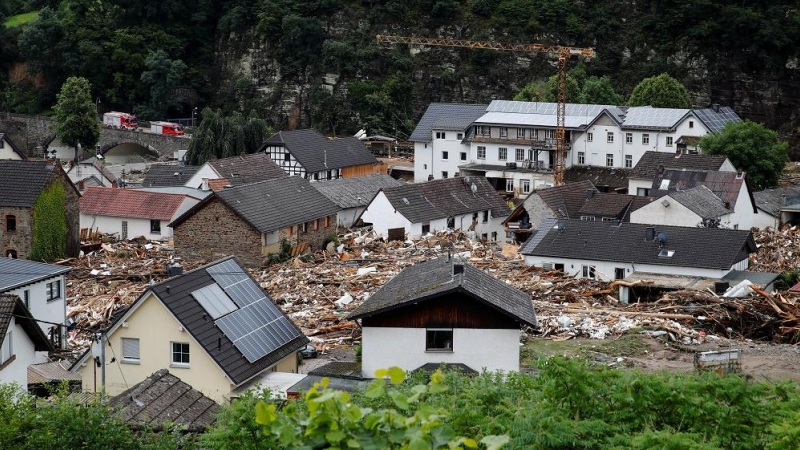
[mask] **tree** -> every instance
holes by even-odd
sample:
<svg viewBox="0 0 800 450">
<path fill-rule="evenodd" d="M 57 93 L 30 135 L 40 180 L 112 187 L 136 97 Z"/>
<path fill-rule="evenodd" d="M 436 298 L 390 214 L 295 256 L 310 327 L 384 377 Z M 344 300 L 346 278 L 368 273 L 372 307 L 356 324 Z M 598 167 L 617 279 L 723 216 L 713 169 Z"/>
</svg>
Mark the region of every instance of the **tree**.
<svg viewBox="0 0 800 450">
<path fill-rule="evenodd" d="M 78 143 L 84 148 L 92 148 L 98 143 L 100 136 L 100 123 L 98 119 L 96 105 L 91 96 L 91 86 L 87 79 L 80 77 L 69 77 L 62 86 L 57 98 L 57 103 L 54 108 L 56 124 L 56 133 L 63 143 L 76 148 L 76 160 L 78 156 Z"/>
<path fill-rule="evenodd" d="M 529 83 L 518 93 L 514 96 L 513 101 L 541 102 L 552 101 L 548 84 L 546 81 L 540 80 L 536 80 Z"/>
<path fill-rule="evenodd" d="M 145 61 L 146 70 L 142 72 L 141 79 L 142 82 L 150 85 L 150 100 L 149 107 L 143 115 L 153 117 L 163 117 L 172 103 L 173 91 L 181 80 L 187 67 L 183 61 L 170 59 L 164 50 L 160 49 L 150 53 Z"/>
<path fill-rule="evenodd" d="M 601 77 L 590 77 L 586 79 L 581 90 L 580 99 L 581 103 L 605 105 L 620 105 L 623 101 L 622 96 L 615 91 L 608 77 L 605 76 Z"/>
<path fill-rule="evenodd" d="M 750 184 L 754 189 L 759 190 L 775 186 L 788 160 L 788 143 L 779 141 L 777 133 L 757 123 L 746 120 L 742 122 L 729 123 L 719 132 L 702 137 L 698 144 L 703 154 L 720 155 L 725 155 L 737 169 L 745 171 Z"/>
<path fill-rule="evenodd" d="M 678 81 L 664 72 L 660 75 L 644 79 L 634 88 L 628 102 L 629 106 L 649 106 L 661 108 L 691 108 L 691 100 L 685 87 Z"/>
<path fill-rule="evenodd" d="M 220 109 L 205 108 L 201 113 L 202 120 L 193 134 L 186 157 L 189 164 L 200 165 L 212 159 L 228 157 L 256 152 L 272 131 L 265 121 L 253 115 L 247 118 L 236 112 L 225 117 Z"/>
</svg>

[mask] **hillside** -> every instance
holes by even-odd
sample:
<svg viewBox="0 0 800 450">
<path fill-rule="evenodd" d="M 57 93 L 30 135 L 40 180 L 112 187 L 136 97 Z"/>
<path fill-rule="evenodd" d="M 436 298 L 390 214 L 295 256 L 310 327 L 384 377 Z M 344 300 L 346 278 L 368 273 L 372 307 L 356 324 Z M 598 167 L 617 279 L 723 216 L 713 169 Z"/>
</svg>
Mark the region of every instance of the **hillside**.
<svg viewBox="0 0 800 450">
<path fill-rule="evenodd" d="M 194 104 L 222 106 L 226 110 L 254 111 L 278 127 L 312 126 L 328 133 L 350 133 L 364 127 L 371 133 L 407 135 L 430 101 L 485 102 L 494 98 L 510 98 L 528 82 L 554 74 L 553 61 L 541 56 L 461 49 L 413 49 L 378 46 L 375 34 L 455 37 L 513 42 L 540 42 L 595 47 L 598 57 L 584 65 L 587 75 L 608 75 L 619 92 L 627 96 L 634 85 L 643 78 L 666 71 L 686 84 L 696 105 L 729 104 L 743 117 L 762 122 L 792 141 L 794 153 L 800 154 L 800 51 L 793 43 L 800 40 L 800 21 L 795 2 L 784 0 L 761 2 L 652 0 L 583 2 L 578 0 L 331 0 L 296 1 L 286 0 L 125 1 L 49 0 L 34 23 L 2 31 L 17 45 L 3 45 L 1 61 L 26 62 L 29 71 L 43 75 L 46 83 L 37 86 L 23 79 L 5 85 L 1 108 L 29 112 L 50 107 L 56 91 L 67 75 L 86 75 L 96 89 L 104 109 L 136 110 L 143 117 L 188 117 Z M 142 72 L 151 74 L 142 82 Z"/>
</svg>

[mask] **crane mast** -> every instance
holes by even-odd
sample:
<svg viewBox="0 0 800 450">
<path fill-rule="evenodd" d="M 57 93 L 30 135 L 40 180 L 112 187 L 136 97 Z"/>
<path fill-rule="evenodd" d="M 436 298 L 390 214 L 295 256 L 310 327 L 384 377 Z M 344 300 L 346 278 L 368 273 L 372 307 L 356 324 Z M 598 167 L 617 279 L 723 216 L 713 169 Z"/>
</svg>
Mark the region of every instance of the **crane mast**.
<svg viewBox="0 0 800 450">
<path fill-rule="evenodd" d="M 558 186 L 564 184 L 565 162 L 567 149 L 565 123 L 567 66 L 570 58 L 574 56 L 590 59 L 594 57 L 595 53 L 593 48 L 587 48 L 531 43 L 526 44 L 516 43 L 503 43 L 491 41 L 482 41 L 441 38 L 432 38 L 389 35 L 376 35 L 378 43 L 395 44 L 412 44 L 417 45 L 494 50 L 516 52 L 536 53 L 552 55 L 557 57 L 557 103 L 556 150 L 554 156 L 554 184 Z"/>
</svg>

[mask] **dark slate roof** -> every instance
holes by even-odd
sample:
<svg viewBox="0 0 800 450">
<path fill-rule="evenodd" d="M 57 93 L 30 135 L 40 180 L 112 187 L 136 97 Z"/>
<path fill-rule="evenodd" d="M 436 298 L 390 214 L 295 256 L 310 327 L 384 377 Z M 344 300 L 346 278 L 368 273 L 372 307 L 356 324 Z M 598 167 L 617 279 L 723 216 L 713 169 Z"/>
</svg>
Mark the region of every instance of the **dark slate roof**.
<svg viewBox="0 0 800 450">
<path fill-rule="evenodd" d="M 576 259 L 586 261 L 609 261 L 642 264 L 717 269 L 728 269 L 736 263 L 747 258 L 749 254 L 757 249 L 750 230 L 715 229 L 626 223 L 617 224 L 601 222 L 562 219 L 563 232 L 554 227 L 555 220 L 546 221 L 523 245 L 519 252 L 524 255 Z M 664 232 L 668 239 L 663 249 L 676 251 L 672 257 L 659 257 L 660 250 L 658 242 L 645 240 L 647 227 L 654 227 L 656 233 Z"/>
<path fill-rule="evenodd" d="M 629 169 L 588 166 L 573 166 L 566 169 L 565 174 L 565 183 L 573 183 L 581 181 L 590 181 L 594 186 L 603 187 L 607 187 L 611 191 L 626 189 L 627 191 L 628 185 L 627 179 L 631 170 Z"/>
<path fill-rule="evenodd" d="M 723 280 L 729 281 L 731 286 L 734 286 L 742 281 L 747 280 L 763 289 L 767 288 L 771 284 L 780 277 L 779 273 L 732 270 L 729 273 L 722 277 Z"/>
<path fill-rule="evenodd" d="M 580 181 L 582 182 L 569 183 L 562 185 L 538 190 L 531 193 L 531 195 L 539 195 L 545 203 L 558 217 L 569 218 L 579 218 L 579 211 L 583 207 L 587 200 L 587 191 L 592 191 L 593 195 L 597 195 L 597 190 L 590 181 Z"/>
<path fill-rule="evenodd" d="M 796 209 L 800 207 L 800 186 L 791 186 L 772 189 L 768 189 L 753 193 L 756 203 L 757 208 L 774 217 L 778 217 L 781 209 L 786 208 Z M 785 204 L 783 197 L 785 194 Z"/>
<path fill-rule="evenodd" d="M 53 161 L 34 161 L 0 160 L 0 206 L 13 207 L 31 207 L 39 196 L 42 190 L 47 184 L 54 170 Z"/>
<path fill-rule="evenodd" d="M 397 211 L 413 223 L 417 223 L 483 211 L 491 209 L 493 217 L 504 217 L 511 213 L 509 208 L 498 193 L 484 177 L 457 177 L 437 180 L 382 189 L 389 201 Z M 475 193 L 472 192 L 472 184 L 476 189 Z"/>
<path fill-rule="evenodd" d="M 362 391 L 368 387 L 372 380 L 368 379 L 349 378 L 330 376 L 312 375 L 310 374 L 285 390 L 288 393 L 293 393 L 306 392 L 317 383 L 321 383 L 323 379 L 327 378 L 328 382 L 328 388 L 350 392 Z"/>
<path fill-rule="evenodd" d="M 632 201 L 624 218 L 623 217 L 623 221 L 630 222 L 630 214 L 634 211 L 650 203 L 656 199 L 652 197 L 638 196 L 634 196 Z"/>
<path fill-rule="evenodd" d="M 200 168 L 200 166 L 183 165 L 173 164 L 152 164 L 145 173 L 145 177 L 142 183 L 142 187 L 154 187 L 183 186 Z"/>
<path fill-rule="evenodd" d="M 5 292 L 27 285 L 46 279 L 70 272 L 71 268 L 64 266 L 49 264 L 27 260 L 0 257 L 0 293 Z"/>
<path fill-rule="evenodd" d="M 251 184 L 232 187 L 213 194 L 187 211 L 168 226 L 172 227 L 179 226 L 182 222 L 213 200 L 217 198 L 238 214 L 256 230 L 263 233 L 271 232 L 286 227 L 314 220 L 338 212 L 340 208 L 314 188 L 308 180 L 295 176 L 264 181 Z"/>
<path fill-rule="evenodd" d="M 457 372 L 463 375 L 475 375 L 479 374 L 479 372 L 462 363 L 427 363 L 413 370 L 416 371 L 420 371 L 433 372 L 439 369 L 441 369 L 446 372 Z"/>
<path fill-rule="evenodd" d="M 630 171 L 629 178 L 650 180 L 657 176 L 660 170 L 665 169 L 682 169 L 716 171 L 720 169 L 727 158 L 723 155 L 680 154 L 652 151 L 647 151 L 641 157 L 634 168 Z"/>
<path fill-rule="evenodd" d="M 80 374 L 73 372 L 69 370 L 69 363 L 65 360 L 60 360 L 46 363 L 34 364 L 27 367 L 27 378 L 28 384 L 44 384 L 65 381 L 75 381 L 79 382 L 83 379 Z"/>
<path fill-rule="evenodd" d="M 19 149 L 11 140 L 5 133 L 0 133 L 0 141 L 6 140 L 4 141 L 9 144 L 12 150 L 13 151 L 18 155 L 19 155 L 22 160 L 27 160 L 27 158 L 25 154 L 19 150 Z"/>
<path fill-rule="evenodd" d="M 655 176 L 649 196 L 660 197 L 671 192 L 687 190 L 699 186 L 705 186 L 713 192 L 716 196 L 729 205 L 729 209 L 734 210 L 736 205 L 740 189 L 745 182 L 744 177 L 734 172 L 707 171 L 695 170 L 675 170 L 669 169 L 660 174 Z M 666 189 L 662 189 L 665 181 L 669 182 Z"/>
<path fill-rule="evenodd" d="M 702 218 L 716 218 L 733 212 L 725 207 L 724 202 L 708 188 L 703 185 L 683 191 L 672 192 L 668 195 L 673 199 L 693 212 Z"/>
<path fill-rule="evenodd" d="M 741 121 L 741 119 L 730 107 L 725 106 L 716 108 L 710 107 L 693 110 L 697 118 L 703 122 L 712 133 L 715 133 L 723 129 L 726 124 L 731 122 L 735 123 Z"/>
<path fill-rule="evenodd" d="M 16 319 L 16 323 L 20 325 L 29 337 L 33 343 L 35 351 L 46 351 L 51 352 L 55 350 L 47 337 L 34 319 L 30 311 L 25 306 L 22 300 L 17 295 L 0 294 L 0 346 L 1 348 L 13 317 Z"/>
<path fill-rule="evenodd" d="M 192 292 L 215 283 L 207 269 L 219 265 L 228 260 L 236 261 L 233 256 L 187 272 L 183 275 L 171 278 L 152 286 L 150 290 L 154 293 L 184 327 L 204 349 L 207 354 L 221 367 L 234 385 L 240 385 L 262 372 L 285 357 L 303 348 L 309 341 L 290 319 L 289 321 L 296 331 L 294 339 L 251 364 L 208 315 L 202 305 L 192 296 Z M 255 289 L 262 291 L 251 277 L 248 282 L 255 284 Z M 137 301 L 141 301 L 148 296 L 146 291 Z M 239 268 L 244 274 L 246 272 L 237 262 Z"/>
<path fill-rule="evenodd" d="M 463 131 L 475 121 L 486 113 L 488 105 L 484 104 L 435 103 L 431 103 L 417 124 L 408 141 L 417 142 L 431 142 L 432 138 L 432 129 L 443 130 Z"/>
<path fill-rule="evenodd" d="M 307 374 L 324 377 L 333 377 L 349 379 L 363 379 L 362 372 L 361 363 L 353 361 L 333 361 L 309 371 Z"/>
<path fill-rule="evenodd" d="M 330 140 L 313 129 L 305 129 L 290 131 L 281 131 L 268 138 L 264 143 L 260 151 L 263 152 L 267 146 L 284 146 L 304 168 L 308 172 L 316 172 L 366 164 L 377 164 L 378 160 L 374 156 L 358 138 L 352 137 L 337 138 Z"/>
<path fill-rule="evenodd" d="M 464 292 L 502 313 L 522 323 L 535 327 L 537 322 L 530 296 L 502 281 L 475 267 L 448 257 L 442 257 L 413 265 L 405 269 L 386 283 L 347 316 L 354 320 L 390 310 L 452 292 Z M 463 264 L 464 273 L 453 275 L 453 269 L 456 264 Z"/>
<path fill-rule="evenodd" d="M 212 425 L 215 421 L 220 408 L 218 404 L 172 374 L 166 369 L 161 369 L 137 384 L 110 400 L 110 406 L 116 410 L 122 420 L 128 424 L 158 428 L 168 422 L 184 426 L 191 430 L 202 430 Z"/>
<path fill-rule="evenodd" d="M 241 155 L 210 161 L 208 163 L 221 177 L 227 180 L 230 185 L 236 185 L 249 184 L 262 181 L 283 178 L 286 174 L 268 155 L 263 152 Z"/>
<path fill-rule="evenodd" d="M 383 188 L 395 187 L 405 184 L 385 174 L 377 174 L 368 176 L 349 178 L 343 178 L 327 181 L 312 182 L 312 186 L 333 202 L 343 209 L 359 207 L 363 207 Z"/>
<path fill-rule="evenodd" d="M 586 200 L 582 207 L 578 210 L 578 216 L 587 215 L 617 219 L 621 220 L 627 215 L 632 202 L 637 196 L 611 193 L 606 193 L 598 192 L 591 198 Z"/>
</svg>

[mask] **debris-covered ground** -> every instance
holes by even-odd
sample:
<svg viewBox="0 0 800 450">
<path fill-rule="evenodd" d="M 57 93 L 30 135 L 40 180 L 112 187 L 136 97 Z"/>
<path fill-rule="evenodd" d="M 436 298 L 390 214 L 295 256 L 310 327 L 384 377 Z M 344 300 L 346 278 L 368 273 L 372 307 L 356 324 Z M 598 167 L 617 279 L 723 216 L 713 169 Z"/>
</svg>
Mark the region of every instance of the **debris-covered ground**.
<svg viewBox="0 0 800 450">
<path fill-rule="evenodd" d="M 545 272 L 524 265 L 514 246 L 507 245 L 502 252 L 483 244 L 474 242 L 461 232 L 442 232 L 421 240 L 384 242 L 369 232 L 355 232 L 341 236 L 339 244 L 312 255 L 304 255 L 284 263 L 250 271 L 254 277 L 276 302 L 303 330 L 322 352 L 356 346 L 361 339 L 357 323 L 346 320 L 345 316 L 389 279 L 406 267 L 420 261 L 451 253 L 530 294 L 540 322 L 539 329 L 526 331 L 535 339 L 546 338 L 556 341 L 586 338 L 615 339 L 630 331 L 656 333 L 675 345 L 693 346 L 720 345 L 730 339 L 793 344 L 800 341 L 800 307 L 795 303 L 799 297 L 786 291 L 771 294 L 756 292 L 745 298 L 722 298 L 710 291 L 671 291 L 652 301 L 624 305 L 617 300 L 618 291 L 613 284 L 566 277 L 555 271 Z M 65 262 L 74 268 L 68 279 L 69 304 L 68 314 L 80 328 L 98 329 L 105 326 L 147 288 L 149 283 L 164 280 L 173 258 L 170 247 L 155 243 L 120 242 L 107 244 L 83 257 Z M 796 268 L 800 249 L 800 230 L 789 228 L 781 231 L 758 231 L 755 236 L 760 250 L 752 256 L 751 270 L 781 272 Z M 79 350 L 89 345 L 92 333 L 77 330 L 71 334 L 70 344 Z M 211 261 L 184 261 L 184 271 Z"/>
</svg>

